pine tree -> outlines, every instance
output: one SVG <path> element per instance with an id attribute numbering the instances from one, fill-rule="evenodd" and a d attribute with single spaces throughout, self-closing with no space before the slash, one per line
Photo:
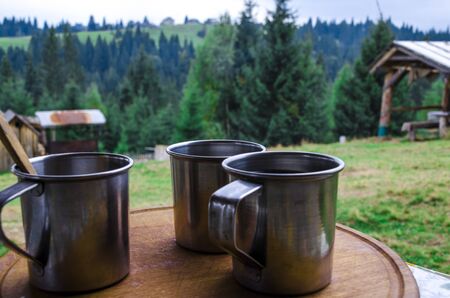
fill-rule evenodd
<path id="1" fill-rule="evenodd" d="M 68 25 L 64 26 L 63 41 L 64 63 L 64 71 L 68 80 L 72 80 L 80 86 L 84 86 L 84 77 L 82 69 L 80 65 L 79 55 L 78 54 L 78 50 L 76 46 L 76 36 L 72 35 L 72 34 Z"/>
<path id="2" fill-rule="evenodd" d="M 28 48 L 28 50 L 32 56 L 33 62 L 36 65 L 42 61 L 42 53 L 44 38 L 44 34 L 38 31 L 36 31 L 31 37 L 30 42 Z"/>
<path id="3" fill-rule="evenodd" d="M 257 51 L 261 41 L 261 33 L 255 20 L 253 15 L 253 11 L 256 5 L 252 0 L 247 0 L 245 3 L 245 9 L 241 14 L 240 20 L 236 27 L 236 36 L 234 44 L 234 61 L 233 66 L 234 92 L 229 103 L 229 120 L 230 126 L 229 133 L 229 137 L 236 138 L 245 138 L 242 132 L 242 123 L 243 119 L 241 111 L 244 101 L 248 100 L 248 96 L 251 91 L 250 87 L 252 83 L 252 76 L 255 71 L 255 63 Z M 246 127 L 252 127 L 251 123 Z"/>
<path id="4" fill-rule="evenodd" d="M 4 55 L 1 61 L 0 70 L 0 81 L 7 81 L 11 80 L 12 82 L 15 78 L 15 75 L 10 63 L 9 59 L 8 59 L 7 55 Z"/>
<path id="5" fill-rule="evenodd" d="M 65 85 L 63 96 L 62 99 L 58 104 L 60 109 L 65 109 L 63 110 L 72 109 L 80 109 L 84 108 L 84 103 L 82 99 L 82 93 L 80 88 L 78 84 L 71 80 Z"/>
<path id="6" fill-rule="evenodd" d="M 95 20 L 93 16 L 91 15 L 88 22 L 88 26 L 87 27 L 88 31 L 96 31 L 97 29 L 97 23 L 96 25 Z"/>
<path id="7" fill-rule="evenodd" d="M 332 113 L 329 107 L 329 98 L 327 90 L 327 83 L 324 66 L 319 55 L 317 63 L 312 56 L 312 43 L 309 39 L 302 43 L 301 48 L 300 66 L 302 75 L 299 86 L 300 94 L 303 98 L 302 101 L 306 102 L 304 108 L 301 112 L 299 127 L 303 138 L 312 142 L 327 142 L 332 141 L 333 137 L 331 129 L 331 123 Z"/>
<path id="8" fill-rule="evenodd" d="M 108 120 L 102 130 L 102 139 L 101 137 L 102 145 L 106 150 L 111 152 L 116 150 L 120 139 L 121 129 L 121 125 L 123 117 L 123 109 L 120 108 L 117 102 L 115 97 L 113 98 L 110 97 L 105 99 L 105 106 L 104 115 Z M 125 153 L 126 151 L 120 151 Z"/>
<path id="9" fill-rule="evenodd" d="M 234 45 L 235 32 L 234 28 L 231 24 L 231 20 L 228 14 L 221 17 L 220 22 L 210 34 L 216 43 L 211 45 L 209 49 L 209 72 L 214 84 L 211 89 L 213 93 L 212 100 L 204 102 L 206 114 L 204 114 L 206 121 L 211 123 L 208 129 L 208 137 L 232 137 L 237 134 L 232 131 L 233 129 L 230 116 L 236 113 L 234 109 L 235 104 L 233 86 L 234 82 L 233 77 L 233 62 L 234 52 L 233 43 Z M 208 92 L 207 87 L 204 91 Z"/>
<path id="10" fill-rule="evenodd" d="M 25 89 L 31 97 L 33 101 L 33 106 L 37 108 L 39 105 L 39 100 L 43 93 L 43 89 L 41 76 L 39 72 L 39 69 L 34 67 L 33 60 L 30 53 L 27 58 L 25 77 Z"/>
<path id="11" fill-rule="evenodd" d="M 108 46 L 107 42 L 102 39 L 100 35 L 97 38 L 94 50 L 93 62 L 94 68 L 101 75 L 110 67 L 111 59 L 109 46 Z"/>
<path id="12" fill-rule="evenodd" d="M 82 109 L 86 107 L 83 99 L 83 94 L 78 84 L 72 80 L 69 80 L 67 84 L 65 84 L 63 93 L 60 100 L 57 103 L 54 108 L 64 110 Z M 58 138 L 64 140 L 77 140 L 85 138 L 88 133 L 89 135 L 89 127 L 85 126 L 80 126 L 76 127 L 70 127 L 66 129 L 58 131 Z"/>
<path id="13" fill-rule="evenodd" d="M 120 99 L 121 108 L 125 115 L 121 118 L 120 139 L 116 147 L 116 151 L 142 152 L 146 146 L 154 145 L 154 140 L 152 136 L 149 136 L 148 131 L 157 131 L 160 127 L 154 127 L 154 119 L 162 106 L 161 97 L 161 89 L 158 75 L 155 68 L 152 57 L 149 56 L 141 49 L 138 55 L 131 64 L 127 73 L 126 80 L 121 90 L 121 101 Z"/>
<path id="14" fill-rule="evenodd" d="M 234 63 L 233 68 L 239 77 L 240 72 L 244 66 L 248 66 L 252 67 L 255 63 L 255 47 L 260 41 L 260 31 L 257 23 L 255 19 L 253 14 L 256 3 L 252 0 L 245 0 L 245 10 L 241 12 L 240 20 L 236 27 L 236 36 L 234 44 Z"/>
<path id="15" fill-rule="evenodd" d="M 102 111 L 105 115 L 107 113 L 107 109 L 105 105 L 103 103 L 101 95 L 96 84 L 94 83 L 89 86 L 89 87 L 86 91 L 84 97 L 85 98 L 84 107 L 88 109 L 98 109 Z"/>
<path id="16" fill-rule="evenodd" d="M 23 80 L 17 79 L 12 69 L 7 56 L 5 55 L 2 59 L 0 66 L 0 110 L 5 111 L 11 109 L 17 113 L 28 115 L 32 114 L 33 110 L 32 101 L 24 89 Z"/>
<path id="17" fill-rule="evenodd" d="M 177 114 L 175 108 L 172 104 L 168 104 L 168 105 L 160 109 L 155 116 L 151 119 L 151 123 L 149 129 L 141 131 L 141 139 L 146 141 L 145 146 L 156 144 L 168 144 L 172 141 L 172 137 L 174 134 L 177 117 L 176 119 Z"/>
<path id="18" fill-rule="evenodd" d="M 229 103 L 232 96 L 233 84 L 233 57 L 234 29 L 230 22 L 229 16 L 225 16 L 221 18 L 221 23 L 213 28 L 207 36 L 203 45 L 197 49 L 197 56 L 189 72 L 188 79 L 184 89 L 184 93 L 180 105 L 180 114 L 177 126 L 177 139 L 185 139 L 194 137 L 211 138 L 222 138 L 228 135 L 229 131 Z"/>
<path id="19" fill-rule="evenodd" d="M 337 81 L 341 87 L 336 95 L 336 105 L 334 114 L 336 131 L 337 134 L 358 137 L 363 137 L 375 135 L 378 124 L 383 80 L 383 76 L 379 74 L 375 76 L 369 73 L 369 67 L 379 54 L 391 43 L 393 36 L 388 24 L 384 21 L 380 20 L 370 33 L 370 36 L 365 39 L 362 45 L 360 57 L 356 61 L 353 68 L 353 75 L 345 77 L 345 82 L 343 77 L 338 78 Z"/>
<path id="20" fill-rule="evenodd" d="M 308 75 L 303 73 L 300 66 L 301 48 L 295 37 L 296 29 L 293 15 L 288 6 L 288 0 L 276 0 L 276 11 L 270 12 L 264 26 L 264 32 L 262 44 L 258 51 L 251 89 L 243 104 L 243 116 L 246 120 L 243 131 L 248 138 L 272 145 L 280 143 L 287 144 L 293 144 L 300 143 L 303 136 L 299 128 L 300 121 L 307 99 L 301 93 L 299 86 L 302 80 L 308 80 Z M 284 136 L 286 131 L 290 131 L 289 136 Z"/>
<path id="21" fill-rule="evenodd" d="M 202 104 L 199 99 L 200 95 L 196 93 L 200 90 L 193 85 L 198 84 L 193 76 L 194 75 L 190 75 L 184 91 L 183 99 L 181 99 L 179 116 L 176 125 L 176 130 L 173 142 L 184 141 L 204 138 L 204 134 L 205 128 L 204 121 L 202 118 Z"/>
<path id="22" fill-rule="evenodd" d="M 156 69 L 154 65 L 153 58 L 148 55 L 141 49 L 139 53 L 133 62 L 130 66 L 127 74 L 127 78 L 130 83 L 131 87 L 132 94 L 136 96 L 139 95 L 144 96 L 147 100 L 148 104 L 152 111 L 156 111 L 161 105 L 161 101 L 160 97 L 161 93 L 161 88 L 158 75 Z"/>
<path id="23" fill-rule="evenodd" d="M 89 72 L 92 72 L 93 70 L 94 53 L 95 51 L 94 46 L 89 36 L 88 37 L 84 46 L 83 61 L 83 65 L 85 69 Z"/>
<path id="24" fill-rule="evenodd" d="M 42 53 L 43 71 L 44 83 L 48 93 L 51 95 L 58 95 L 62 94 L 64 87 L 65 81 L 65 77 L 62 68 L 61 60 L 59 54 L 60 47 L 59 46 L 59 41 L 56 35 L 55 29 L 51 27 L 47 34 L 45 39 Z"/>
<path id="25" fill-rule="evenodd" d="M 24 115 L 31 115 L 34 113 L 35 109 L 32 104 L 32 100 L 27 93 L 24 88 L 22 80 L 12 80 L 10 79 L 6 81 L 0 81 L 0 110 L 5 111 L 11 109 L 17 113 Z"/>

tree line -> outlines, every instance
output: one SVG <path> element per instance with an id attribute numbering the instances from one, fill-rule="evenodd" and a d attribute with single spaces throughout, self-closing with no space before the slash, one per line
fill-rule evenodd
<path id="1" fill-rule="evenodd" d="M 310 22 L 298 27 L 287 0 L 276 0 L 276 9 L 271 11 L 263 24 L 256 23 L 253 13 L 256 2 L 247 0 L 239 19 L 234 25 L 226 14 L 206 35 L 204 42 L 195 51 L 191 42 L 180 41 L 177 35 L 168 37 L 162 32 L 156 42 L 138 25 L 131 28 L 113 31 L 112 41 L 107 41 L 100 33 L 94 42 L 89 38 L 82 43 L 67 23 L 59 35 L 54 27 L 33 32 L 28 49 L 9 48 L 6 52 L 0 48 L 0 110 L 11 108 L 22 114 L 33 114 L 35 110 L 90 108 L 99 108 L 106 114 L 107 124 L 100 137 L 101 150 L 121 152 L 140 152 L 147 146 L 184 140 L 206 138 L 237 138 L 257 141 L 267 145 L 298 144 L 305 140 L 316 142 L 328 142 L 336 140 L 337 136 L 363 137 L 375 134 L 379 116 L 382 79 L 381 74 L 371 75 L 368 70 L 370 64 L 390 43 L 395 35 L 412 34 L 411 39 L 440 39 L 449 33 L 431 31 L 426 34 L 406 26 L 397 29 L 389 20 L 369 21 L 358 23 Z M 441 85 L 420 81 L 409 86 L 405 79 L 395 90 L 394 104 L 417 105 L 419 97 L 430 103 L 437 100 Z M 419 116 L 411 112 L 393 117 L 394 133 L 403 120 L 411 120 Z M 79 138 L 81 133 L 72 132 L 64 137 Z M 93 18 L 90 23 L 92 31 L 98 29 Z M 370 34 L 360 33 L 369 28 Z"/>
<path id="2" fill-rule="evenodd" d="M 139 26 L 143 28 L 152 27 L 157 27 L 149 21 L 145 16 L 142 22 L 129 21 L 126 25 L 122 20 L 115 23 L 108 23 L 104 17 L 101 23 L 97 22 L 93 16 L 90 16 L 87 25 L 79 23 L 72 25 L 66 21 L 62 20 L 57 24 L 51 27 L 45 20 L 41 28 L 38 24 L 37 18 L 17 18 L 13 17 L 9 18 L 5 17 L 0 22 L 0 37 L 12 37 L 29 36 L 36 32 L 46 32 L 52 27 L 57 33 L 62 33 L 68 26 L 71 32 L 96 31 L 131 29 Z"/>
<path id="3" fill-rule="evenodd" d="M 276 0 L 276 10 L 271 12 L 262 27 L 253 18 L 254 1 L 245 1 L 246 7 L 236 27 L 226 18 L 210 32 L 202 46 L 198 49 L 196 60 L 190 71 L 180 107 L 180 116 L 177 123 L 177 140 L 221 137 L 249 139 L 269 145 L 299 144 L 304 140 L 315 142 L 328 142 L 336 140 L 341 134 L 351 137 L 368 137 L 376 134 L 379 116 L 383 78 L 383 73 L 370 74 L 369 69 L 374 60 L 389 46 L 394 38 L 391 21 L 381 19 L 372 27 L 362 43 L 354 63 L 344 65 L 333 83 L 329 82 L 325 60 L 331 56 L 314 53 L 315 35 L 305 33 L 299 37 L 293 14 L 286 0 Z M 419 105 L 424 101 L 430 104 L 437 104 L 441 100 L 439 94 L 442 83 L 438 80 L 430 92 L 430 82 L 422 80 L 409 84 L 405 78 L 395 89 L 393 100 L 394 106 L 410 106 Z M 407 112 L 393 115 L 392 132 L 399 135 L 401 123 L 425 116 L 421 113 Z M 317 23 L 316 27 L 320 32 L 321 24 Z"/>
<path id="4" fill-rule="evenodd" d="M 314 56 L 319 56 L 325 67 L 325 72 L 328 80 L 333 81 L 341 68 L 347 63 L 353 63 L 359 54 L 363 40 L 376 24 L 373 20 L 367 19 L 363 22 L 348 21 L 344 20 L 339 22 L 333 21 L 324 21 L 317 19 L 314 21 L 310 18 L 306 23 L 297 27 L 296 37 L 300 39 L 311 38 Z M 53 27 L 56 32 L 63 33 L 68 27 L 71 32 L 94 31 L 120 31 L 126 29 L 147 28 L 154 28 L 158 26 L 151 23 L 147 17 L 140 21 L 128 21 L 125 25 L 122 20 L 115 23 L 110 23 L 103 19 L 101 23 L 96 21 L 91 15 L 86 25 L 78 23 L 73 25 L 63 20 Z M 386 19 L 386 23 L 394 35 L 396 39 L 405 40 L 428 40 L 433 41 L 450 39 L 450 28 L 443 30 L 437 30 L 433 29 L 426 31 L 422 31 L 410 25 L 404 24 L 400 26 L 396 26 L 390 19 Z M 39 27 L 37 19 L 18 19 L 13 17 L 11 18 L 5 18 L 0 23 L 0 36 L 8 36 L 13 37 L 31 35 L 37 32 L 46 32 L 51 29 L 47 22 L 44 22 L 42 27 Z M 196 33 L 200 37 L 204 37 L 206 33 L 205 28 Z M 8 52 L 10 59 L 14 59 L 15 56 L 11 48 L 12 52 Z M 14 69 L 18 65 L 13 61 Z M 2 54 L 0 50 L 0 59 Z"/>
<path id="5" fill-rule="evenodd" d="M 147 146 L 157 143 L 168 143 L 171 137 L 179 101 L 190 65 L 195 53 L 192 43 L 187 41 L 180 41 L 177 35 L 167 37 L 162 31 L 157 42 L 139 28 L 116 31 L 112 41 L 107 42 L 100 34 L 94 42 L 88 38 L 84 44 L 67 27 L 62 35 L 57 35 L 54 27 L 44 32 L 37 32 L 32 36 L 27 50 L 17 49 L 10 51 L 2 56 L 0 66 L 0 109 L 4 111 L 9 108 L 21 114 L 31 115 L 37 110 L 99 108 L 106 114 L 107 124 L 103 131 L 101 141 L 102 149 L 110 151 L 138 151 Z M 72 138 L 81 136 L 70 134 Z M 8 58 L 13 52 L 13 59 Z"/>

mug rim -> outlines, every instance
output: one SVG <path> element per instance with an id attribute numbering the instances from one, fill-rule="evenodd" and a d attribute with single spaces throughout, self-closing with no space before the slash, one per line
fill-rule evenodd
<path id="1" fill-rule="evenodd" d="M 260 144 L 254 142 L 242 140 L 228 139 L 204 139 L 202 140 L 195 140 L 176 143 L 171 145 L 167 147 L 166 152 L 168 154 L 171 156 L 176 157 L 194 160 L 207 160 L 218 161 L 226 159 L 233 155 L 219 155 L 215 156 L 199 155 L 187 154 L 174 151 L 174 150 L 184 146 L 187 146 L 195 144 L 221 144 L 219 143 L 234 144 L 247 145 L 250 147 L 258 148 L 261 151 L 253 152 L 249 153 L 258 153 L 266 151 L 266 147 Z M 242 154 L 247 154 L 246 152 Z"/>
<path id="2" fill-rule="evenodd" d="M 21 171 L 18 167 L 16 163 L 11 166 L 11 172 L 17 176 L 26 179 L 30 180 L 49 181 L 58 181 L 65 180 L 63 181 L 76 180 L 86 180 L 106 177 L 118 174 L 126 171 L 133 166 L 134 162 L 131 158 L 125 155 L 112 153 L 92 152 L 70 152 L 68 153 L 64 153 L 52 154 L 30 158 L 30 163 L 36 162 L 63 157 L 80 156 L 100 156 L 113 158 L 119 160 L 124 160 L 127 162 L 124 166 L 114 169 L 106 171 L 97 172 L 85 174 L 69 175 L 39 175 L 41 174 L 34 175 Z"/>
<path id="3" fill-rule="evenodd" d="M 266 151 L 264 152 L 254 152 L 241 154 L 229 157 L 222 162 L 222 167 L 227 173 L 240 175 L 245 177 L 260 178 L 294 179 L 297 178 L 316 178 L 335 174 L 343 170 L 346 164 L 341 159 L 334 156 L 320 153 L 301 151 Z M 335 162 L 337 166 L 321 171 L 290 173 L 275 173 L 244 170 L 231 166 L 230 163 L 256 155 L 283 155 L 285 154 L 296 155 L 306 157 L 312 157 L 318 159 L 325 159 L 331 162 Z"/>

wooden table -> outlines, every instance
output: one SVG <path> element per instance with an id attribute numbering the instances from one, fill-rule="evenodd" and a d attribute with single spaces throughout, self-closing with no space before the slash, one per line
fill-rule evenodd
<path id="1" fill-rule="evenodd" d="M 227 255 L 208 255 L 192 252 L 179 247 L 174 242 L 173 213 L 171 208 L 162 208 L 133 211 L 130 218 L 131 270 L 129 276 L 116 285 L 103 290 L 82 295 L 88 297 L 259 297 L 259 295 L 243 288 L 231 276 L 231 257 Z M 342 225 L 337 225 L 332 283 L 326 288 L 310 296 L 313 297 L 418 297 L 418 288 L 413 276 L 407 265 L 391 250 L 383 244 L 363 234 Z M 9 253 L 0 260 L 0 297 L 53 297 L 53 295 L 33 288 L 28 283 L 26 261 L 13 253 Z"/>

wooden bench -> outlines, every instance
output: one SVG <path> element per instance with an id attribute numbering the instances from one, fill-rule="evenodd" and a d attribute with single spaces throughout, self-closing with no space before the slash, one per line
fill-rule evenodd
<path id="1" fill-rule="evenodd" d="M 430 120 L 426 121 L 419 121 L 407 122 L 403 123 L 401 130 L 401 131 L 405 131 L 408 133 L 408 137 L 410 141 L 415 141 L 416 139 L 416 129 L 420 129 L 423 128 L 428 129 L 435 128 L 439 128 L 439 121 L 437 120 Z"/>

